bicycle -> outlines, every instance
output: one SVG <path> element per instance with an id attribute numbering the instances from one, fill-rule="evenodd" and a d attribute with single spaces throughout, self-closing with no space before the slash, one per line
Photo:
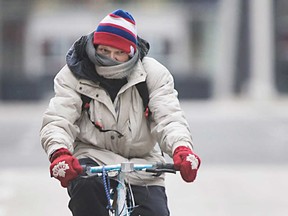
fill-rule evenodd
<path id="1" fill-rule="evenodd" d="M 125 177 L 127 173 L 130 173 L 136 171 L 142 171 L 154 173 L 154 175 L 159 176 L 163 173 L 176 173 L 176 171 L 173 164 L 169 163 L 140 164 L 135 164 L 131 162 L 124 162 L 120 164 L 99 166 L 85 166 L 83 167 L 88 176 L 95 175 L 102 176 L 103 182 L 108 204 L 107 207 L 109 211 L 110 216 L 129 216 L 135 207 L 134 199 L 131 187 L 129 183 L 125 181 Z M 111 176 L 116 177 L 117 184 L 116 191 L 110 189 L 110 182 L 109 180 Z"/>

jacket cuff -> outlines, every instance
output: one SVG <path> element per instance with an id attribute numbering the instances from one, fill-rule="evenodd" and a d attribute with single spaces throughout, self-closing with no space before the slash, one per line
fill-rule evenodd
<path id="1" fill-rule="evenodd" d="M 193 145 L 191 143 L 183 141 L 179 141 L 179 142 L 174 143 L 172 150 L 172 155 L 173 155 L 176 148 L 180 146 L 184 146 L 190 148 L 192 151 L 193 149 Z"/>
<path id="2" fill-rule="evenodd" d="M 62 144 L 53 144 L 49 149 L 48 147 L 47 153 L 49 161 L 50 161 L 51 158 L 54 152 L 62 148 L 64 148 L 68 149 L 66 145 Z"/>

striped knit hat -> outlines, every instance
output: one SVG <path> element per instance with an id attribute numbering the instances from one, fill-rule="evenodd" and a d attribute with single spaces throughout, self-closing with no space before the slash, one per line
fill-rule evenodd
<path id="1" fill-rule="evenodd" d="M 135 24 L 135 20 L 133 18 L 128 12 L 121 10 L 117 10 L 105 17 L 99 24 L 97 28 L 94 33 L 93 44 L 97 45 L 98 44 L 109 46 L 122 50 L 127 53 L 132 57 L 135 54 L 137 45 L 137 33 Z"/>

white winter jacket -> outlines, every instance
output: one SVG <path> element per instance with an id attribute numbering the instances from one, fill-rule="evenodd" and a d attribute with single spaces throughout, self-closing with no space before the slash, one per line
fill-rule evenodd
<path id="1" fill-rule="evenodd" d="M 113 104 L 105 90 L 96 83 L 85 79 L 77 79 L 70 70 L 66 64 L 54 79 L 55 96 L 52 98 L 43 118 L 43 123 L 40 135 L 42 145 L 49 157 L 56 150 L 60 148 L 66 148 L 73 153 L 74 157 L 81 158 L 89 157 L 100 164 L 115 164 L 130 160 L 135 163 L 164 162 L 164 158 L 159 149 L 171 156 L 176 147 L 183 145 L 192 148 L 192 139 L 188 124 L 184 117 L 178 101 L 173 79 L 170 73 L 162 64 L 151 58 L 145 57 L 142 61 L 138 61 L 133 72 L 128 79 L 128 82 L 119 91 Z M 137 174 L 133 173 L 130 177 L 130 183 L 140 185 L 164 185 L 164 176 L 154 177 L 150 174 Z M 149 93 L 149 108 L 152 114 L 149 120 L 145 119 L 142 100 L 135 86 L 135 84 L 146 80 Z M 90 116 L 92 121 L 101 123 L 105 129 L 112 129 L 118 131 L 125 136 L 121 137 L 115 131 L 104 132 L 100 132 L 91 122 L 86 112 L 82 111 L 82 102 L 80 94 L 84 94 L 92 98 L 90 109 Z"/>

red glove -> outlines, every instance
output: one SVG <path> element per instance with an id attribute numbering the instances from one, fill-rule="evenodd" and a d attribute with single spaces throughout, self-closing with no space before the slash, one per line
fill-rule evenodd
<path id="1" fill-rule="evenodd" d="M 51 161 L 50 170 L 51 177 L 53 177 L 57 179 L 61 182 L 62 187 L 67 187 L 70 181 L 77 177 L 80 173 L 82 173 L 83 169 L 79 163 L 78 159 L 72 156 L 72 155 L 67 149 L 63 148 L 62 148 L 53 153 L 53 154 L 50 160 Z"/>
<path id="2" fill-rule="evenodd" d="M 187 182 L 193 182 L 195 179 L 197 175 L 198 168 L 200 167 L 201 161 L 199 157 L 195 154 L 194 154 L 190 148 L 184 146 L 180 146 L 176 148 L 173 154 L 173 156 L 174 166 L 176 170 L 180 170 L 180 174 L 181 174 L 183 180 Z"/>

